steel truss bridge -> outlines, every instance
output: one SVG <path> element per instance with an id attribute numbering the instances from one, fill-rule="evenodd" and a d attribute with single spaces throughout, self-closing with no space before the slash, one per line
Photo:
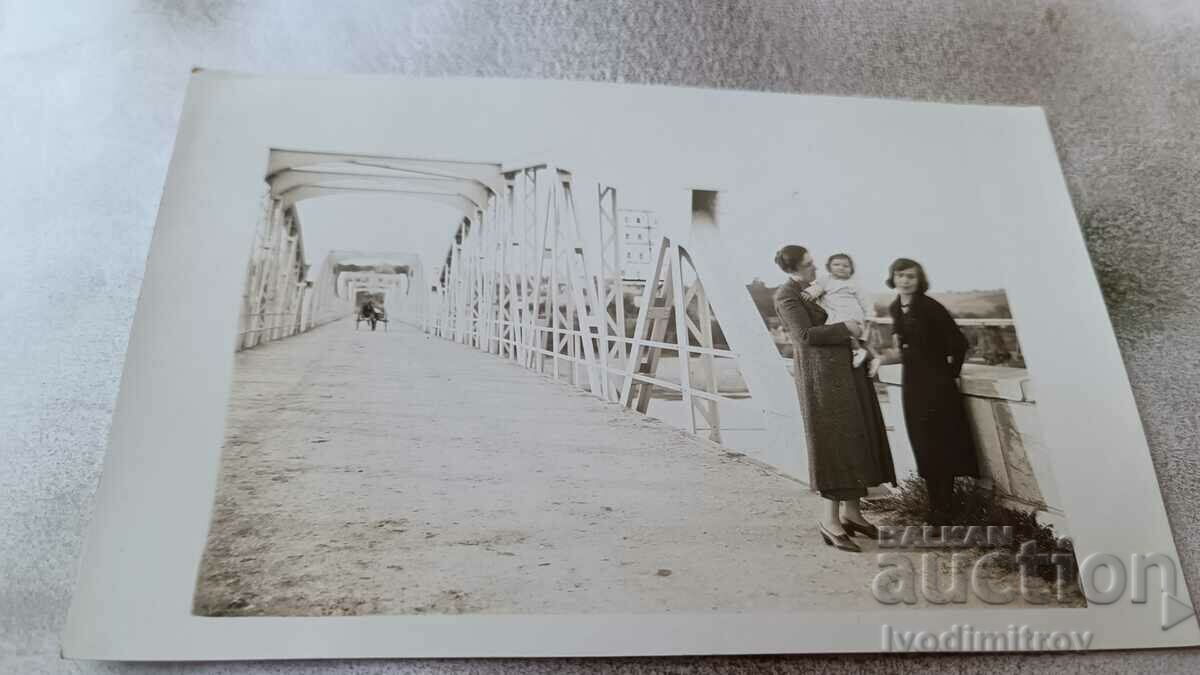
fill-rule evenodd
<path id="1" fill-rule="evenodd" d="M 271 152 L 261 210 L 247 270 L 237 350 L 293 336 L 353 313 L 357 291 L 384 292 L 390 318 L 420 327 L 427 334 L 467 346 L 578 387 L 601 399 L 646 413 L 655 387 L 679 395 L 686 411 L 685 427 L 720 443 L 722 431 L 719 403 L 733 400 L 718 390 L 719 361 L 733 360 L 761 417 L 762 447 L 743 449 L 759 459 L 801 479 L 808 477 L 803 428 L 794 385 L 747 290 L 723 265 L 718 191 L 691 190 L 690 222 L 665 222 L 646 282 L 626 282 L 622 277 L 622 242 L 617 213 L 620 188 L 613 183 L 580 177 L 573 169 L 544 162 L 506 164 L 314 152 L 276 149 Z M 428 277 L 424 261 L 413 252 L 337 251 L 328 254 L 311 280 L 296 203 L 336 194 L 384 194 L 423 199 L 452 207 L 460 218 L 447 229 L 447 252 Z M 640 291 L 637 315 L 627 317 L 624 295 L 633 288 Z M 659 369 L 664 354 L 675 359 L 676 375 L 668 378 Z M 715 317 L 730 348 L 717 348 L 712 338 Z"/>

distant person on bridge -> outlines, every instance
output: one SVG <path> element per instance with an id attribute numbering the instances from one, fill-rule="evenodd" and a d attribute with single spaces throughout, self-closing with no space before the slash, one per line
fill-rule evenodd
<path id="1" fill-rule="evenodd" d="M 804 246 L 788 245 L 779 250 L 774 261 L 790 278 L 775 291 L 774 306 L 793 344 L 796 384 L 805 430 L 811 487 L 829 502 L 825 517 L 817 526 L 824 542 L 845 551 L 862 551 L 849 537 L 856 533 L 875 539 L 878 530 L 862 516 L 859 499 L 866 496 L 869 487 L 896 482 L 894 467 L 876 391 L 864 368 L 853 368 L 851 349 L 854 339 L 863 336 L 863 321 L 852 320 L 827 325 L 827 312 L 803 292 L 817 277 L 812 256 Z"/>

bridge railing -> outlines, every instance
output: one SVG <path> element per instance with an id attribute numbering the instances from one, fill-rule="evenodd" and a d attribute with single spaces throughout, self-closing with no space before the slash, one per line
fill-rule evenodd
<path id="1" fill-rule="evenodd" d="M 301 230 L 297 215 L 293 209 L 285 209 L 277 199 L 272 199 L 268 189 L 263 198 L 263 207 L 256 225 L 247 263 L 235 350 L 250 348 L 262 343 L 292 335 L 301 330 L 300 316 L 307 301 L 308 286 L 304 279 L 308 268 L 305 262 Z"/>
<path id="2" fill-rule="evenodd" d="M 693 220 L 687 248 L 665 236 L 660 239 L 652 272 L 646 278 L 632 336 L 624 320 L 624 285 L 618 270 L 614 275 L 604 257 L 621 251 L 597 247 L 596 241 L 620 241 L 619 232 L 602 231 L 600 237 L 583 237 L 569 173 L 545 167 L 511 174 L 508 192 L 497 196 L 462 229 L 451 248 L 435 294 L 420 324 L 426 332 L 491 353 L 558 380 L 565 379 L 597 396 L 647 414 L 654 398 L 654 415 L 694 433 L 705 431 L 711 440 L 745 452 L 805 482 L 808 464 L 803 421 L 794 382 L 783 368 L 775 342 L 751 298 L 721 266 L 722 247 L 716 220 L 716 192 L 692 191 Z M 990 330 L 1016 333 L 1011 319 L 960 319 L 962 328 L 986 336 Z M 714 342 L 714 319 L 719 311 L 727 326 L 726 338 L 744 349 L 727 348 Z M 759 434 L 748 448 L 725 433 Z M 874 320 L 877 337 L 891 331 L 889 317 Z M 704 288 L 697 262 L 708 265 L 703 271 L 714 287 Z M 601 228 L 612 227 L 611 219 L 598 218 Z M 982 429 L 990 422 L 976 415 L 975 421 Z M 692 272 L 692 281 L 685 286 L 685 270 Z M 996 434 L 994 424 L 982 433 Z"/>
<path id="3" fill-rule="evenodd" d="M 1064 533 L 1066 528 L 1040 437 L 1034 398 L 1026 370 L 1019 368 L 966 364 L 961 387 L 985 476 L 1010 505 L 1044 511 Z M 582 371 L 590 366 L 582 356 L 581 342 L 589 337 L 583 330 L 539 326 L 534 329 L 539 338 L 532 348 L 512 339 L 473 332 L 471 336 L 516 350 L 523 348 L 538 356 L 532 369 L 547 376 L 581 386 L 587 384 Z M 680 414 L 668 407 L 686 394 L 718 405 L 744 404 L 751 395 L 740 376 L 727 380 L 733 387 L 710 391 L 667 378 L 634 373 L 633 379 L 659 389 L 654 415 L 682 425 Z M 900 474 L 915 472 L 915 462 L 904 423 L 899 364 L 884 366 L 880 373 L 881 402 L 889 429 L 893 454 Z M 636 341 L 634 337 L 610 335 L 607 340 L 620 344 L 625 355 L 635 342 L 671 353 L 684 349 L 690 354 L 710 356 L 734 364 L 740 353 L 727 349 L 674 342 L 647 340 Z M 749 442 L 769 430 L 765 425 L 749 423 L 745 414 L 715 428 L 700 424 L 693 432 L 722 432 L 726 437 L 736 450 L 740 438 Z M 1012 327 L 1011 319 L 957 319 L 963 327 Z M 607 375 L 620 384 L 628 373 L 622 362 L 607 366 Z M 793 359 L 780 357 L 780 366 L 792 372 Z M 557 350 L 544 347 L 547 343 L 558 344 L 566 337 L 565 347 Z M 566 368 L 555 369 L 552 364 L 560 361 Z"/>

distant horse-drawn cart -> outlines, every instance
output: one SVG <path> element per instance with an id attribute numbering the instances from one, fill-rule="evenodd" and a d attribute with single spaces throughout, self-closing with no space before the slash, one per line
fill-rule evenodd
<path id="1" fill-rule="evenodd" d="M 386 316 L 386 312 L 381 308 L 371 308 L 356 314 L 355 330 L 358 330 L 359 326 L 362 322 L 366 322 L 372 331 L 376 330 L 377 323 L 383 323 L 386 332 L 388 328 L 388 320 Z"/>

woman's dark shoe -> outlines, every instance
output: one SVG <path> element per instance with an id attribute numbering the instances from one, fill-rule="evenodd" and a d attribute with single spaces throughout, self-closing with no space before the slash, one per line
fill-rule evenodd
<path id="1" fill-rule="evenodd" d="M 870 523 L 862 524 L 842 518 L 841 523 L 843 528 L 848 535 L 852 536 L 856 534 L 860 534 L 870 539 L 878 540 L 879 534 L 877 527 Z"/>
<path id="2" fill-rule="evenodd" d="M 825 527 L 823 523 L 818 522 L 818 527 L 822 538 L 826 545 L 834 546 L 840 550 L 855 552 L 861 552 L 861 548 L 856 545 L 846 534 L 835 534 L 831 532 Z"/>

